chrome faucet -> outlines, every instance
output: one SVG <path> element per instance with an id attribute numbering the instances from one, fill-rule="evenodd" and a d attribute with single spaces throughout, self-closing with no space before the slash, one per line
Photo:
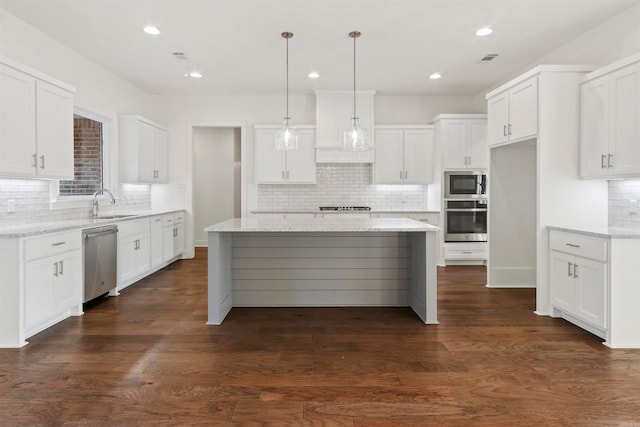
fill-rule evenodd
<path id="1" fill-rule="evenodd" d="M 117 202 L 116 201 L 111 191 L 107 189 L 103 188 L 98 190 L 93 194 L 93 205 L 92 216 L 94 217 L 98 216 L 99 206 L 97 198 L 97 195 L 101 193 L 106 193 L 109 195 L 111 204 L 115 204 Z"/>

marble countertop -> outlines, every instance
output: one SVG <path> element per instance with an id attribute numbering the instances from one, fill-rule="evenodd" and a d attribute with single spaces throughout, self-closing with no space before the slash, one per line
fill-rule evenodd
<path id="1" fill-rule="evenodd" d="M 119 218 L 101 218 L 100 216 L 96 218 L 87 218 L 71 220 L 55 221 L 49 221 L 43 220 L 42 222 L 11 225 L 0 225 L 0 238 L 11 238 L 26 237 L 38 235 L 72 230 L 77 229 L 84 229 L 106 225 L 151 216 L 161 215 L 169 213 L 179 212 L 181 210 L 146 210 L 148 211 L 122 212 L 114 213 L 114 215 L 128 215 L 130 216 Z M 104 216 L 108 217 L 110 213 L 105 213 Z"/>
<path id="2" fill-rule="evenodd" d="M 436 213 L 440 213 L 440 211 L 434 210 L 377 210 L 373 209 L 369 211 L 355 211 L 347 210 L 337 211 L 313 209 L 314 210 L 252 210 L 251 213 L 256 214 L 344 214 L 355 213 L 353 214 L 364 213 L 400 214 L 413 214 Z"/>
<path id="3" fill-rule="evenodd" d="M 371 219 L 367 218 L 355 219 L 339 219 L 334 220 L 323 218 L 278 219 L 253 217 L 255 218 L 242 218 L 230 219 L 204 228 L 208 232 L 417 232 L 436 231 L 440 228 L 419 221 L 403 218 Z"/>
<path id="4" fill-rule="evenodd" d="M 605 225 L 601 225 L 599 226 L 548 226 L 548 230 L 553 230 L 576 233 L 596 237 L 612 239 L 640 239 L 640 228 L 616 227 Z"/>

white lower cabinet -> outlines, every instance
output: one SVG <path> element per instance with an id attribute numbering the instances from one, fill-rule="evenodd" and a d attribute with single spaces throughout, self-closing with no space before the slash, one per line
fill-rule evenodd
<path id="1" fill-rule="evenodd" d="M 608 276 L 608 239 L 551 230 L 550 235 L 550 280 L 551 300 L 554 316 L 564 318 L 603 338 L 607 339 L 609 301 Z"/>
<path id="2" fill-rule="evenodd" d="M 169 214 L 163 216 L 163 260 L 166 262 L 175 259 L 184 252 L 184 216 L 183 212 L 178 214 Z"/>
<path id="3" fill-rule="evenodd" d="M 163 254 L 163 234 L 164 230 L 163 223 L 163 216 L 156 216 L 151 218 L 150 223 L 150 246 L 151 268 L 154 269 L 162 265 L 164 261 Z"/>
<path id="4" fill-rule="evenodd" d="M 117 270 L 117 286 L 119 290 L 130 285 L 146 275 L 151 268 L 150 229 L 150 218 L 144 218 L 125 222 L 118 225 Z"/>
<path id="5" fill-rule="evenodd" d="M 30 239 L 25 239 L 24 246 L 25 255 L 24 272 L 24 334 L 27 338 L 71 315 L 78 315 L 82 313 L 82 293 L 81 238 L 79 230 L 73 232 L 61 233 Z"/>

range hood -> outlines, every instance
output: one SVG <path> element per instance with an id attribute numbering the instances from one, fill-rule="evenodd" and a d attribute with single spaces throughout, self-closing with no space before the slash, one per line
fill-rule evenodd
<path id="1" fill-rule="evenodd" d="M 358 151 L 343 150 L 343 132 L 350 125 L 353 114 L 353 91 L 322 91 L 315 91 L 316 99 L 316 163 L 374 163 L 374 150 Z M 356 102 L 357 112 L 361 124 L 368 132 L 375 145 L 374 130 L 374 90 L 361 90 L 356 92 Z"/>

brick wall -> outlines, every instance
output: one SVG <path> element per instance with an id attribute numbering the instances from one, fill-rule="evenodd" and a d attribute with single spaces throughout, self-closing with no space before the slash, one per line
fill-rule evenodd
<path id="1" fill-rule="evenodd" d="M 74 117 L 74 180 L 70 181 L 60 181 L 60 196 L 75 195 L 90 195 L 101 188 L 103 179 L 102 163 L 103 159 L 102 140 L 102 123 L 86 118 L 80 117 Z"/>

